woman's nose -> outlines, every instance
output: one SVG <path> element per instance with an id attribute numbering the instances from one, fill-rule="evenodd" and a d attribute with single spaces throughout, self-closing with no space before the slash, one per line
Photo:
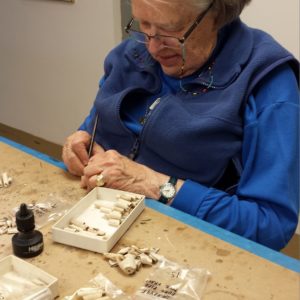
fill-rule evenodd
<path id="1" fill-rule="evenodd" d="M 149 36 L 148 46 L 148 50 L 150 53 L 154 53 L 154 54 L 163 48 L 163 43 L 159 37 L 155 36 Z"/>

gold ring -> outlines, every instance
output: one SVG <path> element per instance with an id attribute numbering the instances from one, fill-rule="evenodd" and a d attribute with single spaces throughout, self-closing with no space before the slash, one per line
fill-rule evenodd
<path id="1" fill-rule="evenodd" d="M 99 187 L 104 186 L 105 184 L 105 180 L 103 175 L 102 173 L 96 176 L 96 186 Z"/>

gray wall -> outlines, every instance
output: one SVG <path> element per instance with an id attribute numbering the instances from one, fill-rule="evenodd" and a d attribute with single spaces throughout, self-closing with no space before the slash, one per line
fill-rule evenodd
<path id="1" fill-rule="evenodd" d="M 129 0 L 121 0 L 121 17 L 122 33 L 122 37 L 123 39 L 126 38 L 126 33 L 124 32 L 124 28 L 127 24 L 129 20 L 131 17 L 131 11 L 129 3 Z"/>
<path id="2" fill-rule="evenodd" d="M 65 138 L 78 127 L 88 112 L 98 88 L 98 81 L 103 73 L 103 60 L 109 50 L 121 41 L 120 8 L 120 0 L 76 0 L 74 4 L 62 1 L 44 0 L 0 0 L 0 123 L 22 130 L 52 142 L 62 144 Z"/>

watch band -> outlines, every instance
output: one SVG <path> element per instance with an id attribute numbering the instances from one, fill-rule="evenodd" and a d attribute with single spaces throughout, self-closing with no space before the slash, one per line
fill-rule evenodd
<path id="1" fill-rule="evenodd" d="M 178 179 L 175 177 L 171 176 L 168 182 L 171 183 L 175 188 Z"/>
<path id="2" fill-rule="evenodd" d="M 176 184 L 178 179 L 175 177 L 171 176 L 169 179 L 169 181 L 165 184 L 171 184 L 174 188 L 176 192 Z M 158 201 L 165 204 L 169 202 L 169 199 L 170 201 L 173 197 L 174 198 L 175 194 L 174 196 L 170 198 L 163 196 L 161 192 L 161 195 Z"/>

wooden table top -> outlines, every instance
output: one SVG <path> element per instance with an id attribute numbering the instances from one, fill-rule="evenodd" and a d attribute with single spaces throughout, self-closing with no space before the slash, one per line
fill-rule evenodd
<path id="1" fill-rule="evenodd" d="M 156 247 L 160 249 L 159 253 L 168 259 L 188 267 L 206 268 L 211 274 L 204 293 L 203 300 L 263 299 L 277 299 L 288 300 L 299 299 L 299 273 L 234 245 L 196 228 L 158 211 L 151 208 L 153 200 L 147 200 L 149 204 L 142 213 L 118 242 L 112 250 L 114 252 L 125 246 L 135 245 L 139 247 Z M 0 139 L 0 172 L 6 172 L 14 179 L 10 187 L 0 189 L 0 218 L 22 203 L 45 202 L 50 198 L 64 201 L 71 206 L 80 200 L 87 192 L 79 187 L 79 179 L 68 174 L 64 170 L 37 157 L 7 144 Z M 53 242 L 51 232 L 52 223 L 39 229 L 44 235 L 45 249 L 39 256 L 26 260 L 59 279 L 59 299 L 72 294 L 100 272 L 118 287 L 130 295 L 143 284 L 152 268 L 142 268 L 132 276 L 126 276 L 117 269 L 110 267 L 101 254 Z M 11 235 L 0 235 L 0 258 L 12 254 Z M 282 254 L 269 250 L 278 259 L 289 259 Z"/>

